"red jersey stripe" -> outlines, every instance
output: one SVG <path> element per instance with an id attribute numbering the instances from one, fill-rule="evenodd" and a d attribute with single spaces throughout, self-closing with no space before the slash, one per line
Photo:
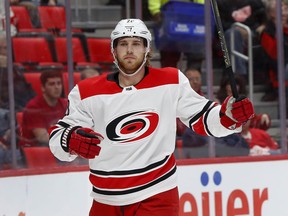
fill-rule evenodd
<path id="1" fill-rule="evenodd" d="M 168 172 L 176 165 L 174 156 L 171 156 L 167 162 L 163 165 L 152 170 L 144 173 L 136 174 L 138 175 L 120 176 L 108 176 L 108 177 L 96 175 L 91 173 L 89 178 L 90 178 L 91 183 L 97 188 L 108 189 L 126 189 L 136 187 L 147 184 L 148 183 L 162 176 Z"/>
<path id="2" fill-rule="evenodd" d="M 201 117 L 192 127 L 195 132 L 201 135 L 203 135 L 207 136 L 208 134 L 206 133 L 205 126 L 203 122 L 204 122 L 204 116 L 202 115 Z"/>

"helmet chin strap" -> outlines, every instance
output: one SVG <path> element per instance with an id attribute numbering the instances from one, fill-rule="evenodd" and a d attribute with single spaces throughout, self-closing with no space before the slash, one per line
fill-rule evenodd
<path id="1" fill-rule="evenodd" d="M 149 49 L 150 48 L 146 48 L 146 50 L 144 58 L 142 63 L 138 69 L 134 72 L 132 74 L 128 74 L 123 71 L 120 67 L 117 60 L 116 59 L 115 54 L 114 56 L 114 52 L 113 51 L 114 62 L 113 62 L 122 74 L 123 75 L 127 77 L 131 77 L 137 74 L 138 74 L 138 73 L 145 64 L 146 62 L 147 56 Z"/>

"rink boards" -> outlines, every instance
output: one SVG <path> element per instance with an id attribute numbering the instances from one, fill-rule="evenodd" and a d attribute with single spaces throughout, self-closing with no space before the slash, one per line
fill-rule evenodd
<path id="1" fill-rule="evenodd" d="M 275 215 L 280 216 L 288 216 L 288 210 L 286 206 L 286 202 L 288 194 L 288 156 L 270 156 L 268 157 L 242 157 L 207 159 L 187 160 L 178 161 L 178 172 L 180 212 L 179 216 L 232 216 L 236 215 L 267 216 Z M 72 216 L 87 215 L 91 204 L 91 200 L 90 196 L 91 186 L 88 180 L 88 167 L 84 166 L 76 167 L 60 167 L 48 169 L 13 171 L 8 171 L 0 172 L 0 215 L 15 216 L 22 212 L 29 216 L 47 216 L 45 215 L 62 216 L 67 215 Z"/>

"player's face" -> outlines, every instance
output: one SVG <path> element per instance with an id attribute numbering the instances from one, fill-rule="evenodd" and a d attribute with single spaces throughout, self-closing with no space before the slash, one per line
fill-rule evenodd
<path id="1" fill-rule="evenodd" d="M 63 88 L 62 83 L 62 79 L 58 77 L 53 77 L 55 78 L 48 78 L 47 82 L 46 83 L 42 88 L 43 93 L 48 97 L 52 99 L 57 99 L 61 97 L 62 89 Z"/>
<path id="2" fill-rule="evenodd" d="M 137 37 L 127 37 L 123 38 L 120 38 L 114 50 L 114 53 L 118 61 L 119 66 L 128 74 L 133 73 L 140 67 L 144 59 L 146 48 L 144 45 L 144 39 Z"/>

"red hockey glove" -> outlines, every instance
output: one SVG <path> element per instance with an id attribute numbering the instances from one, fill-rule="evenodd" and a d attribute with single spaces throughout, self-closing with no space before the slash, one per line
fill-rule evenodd
<path id="1" fill-rule="evenodd" d="M 221 107 L 220 114 L 220 121 L 222 125 L 228 129 L 233 130 L 238 127 L 245 123 L 255 115 L 253 106 L 251 102 L 247 97 L 242 97 L 239 101 L 239 98 L 235 103 L 235 99 L 231 96 L 230 96 L 226 98 Z"/>
<path id="2" fill-rule="evenodd" d="M 92 129 L 88 128 L 74 127 L 70 127 L 65 130 L 61 140 L 62 141 L 61 143 L 64 150 L 72 154 L 76 154 L 84 158 L 88 159 L 92 159 L 99 155 L 99 154 L 101 147 L 99 146 L 100 142 L 104 139 L 102 135 L 93 131 Z"/>

